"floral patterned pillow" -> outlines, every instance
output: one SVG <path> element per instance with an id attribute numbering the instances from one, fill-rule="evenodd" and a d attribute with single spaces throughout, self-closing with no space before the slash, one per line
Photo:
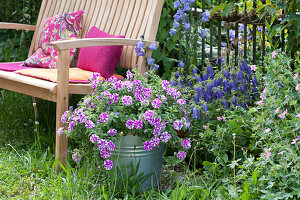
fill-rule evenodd
<path id="1" fill-rule="evenodd" d="M 82 28 L 82 24 L 83 10 L 79 10 L 81 11 L 66 13 L 47 18 L 42 28 L 39 42 L 37 51 L 24 62 L 25 66 L 33 67 L 50 68 L 57 68 L 57 58 L 58 54 L 56 49 L 54 49 L 50 42 L 75 39 L 81 37 Z M 70 63 L 73 59 L 73 56 L 76 49 L 70 49 Z"/>

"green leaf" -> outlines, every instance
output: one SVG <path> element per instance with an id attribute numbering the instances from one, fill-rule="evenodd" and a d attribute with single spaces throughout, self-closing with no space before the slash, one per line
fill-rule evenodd
<path id="1" fill-rule="evenodd" d="M 221 4 L 215 7 L 211 10 L 211 15 L 209 16 L 213 16 L 216 12 L 224 9 L 227 4 L 225 3 L 221 3 Z"/>
<path id="2" fill-rule="evenodd" d="M 235 5 L 233 4 L 235 3 L 229 3 L 224 9 L 222 13 L 222 16 L 228 16 L 229 14 L 233 9 Z"/>
<path id="3" fill-rule="evenodd" d="M 257 180 L 258 172 L 259 171 L 255 170 L 252 175 L 253 182 L 256 186 L 257 183 Z"/>

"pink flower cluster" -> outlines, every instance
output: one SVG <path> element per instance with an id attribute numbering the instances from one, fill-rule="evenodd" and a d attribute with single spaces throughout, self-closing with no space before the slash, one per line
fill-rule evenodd
<path id="1" fill-rule="evenodd" d="M 265 156 L 267 159 L 271 156 L 271 152 L 270 152 L 272 148 L 270 147 L 271 148 L 267 148 L 265 151 Z"/>
<path id="2" fill-rule="evenodd" d="M 220 121 L 224 120 L 222 121 L 226 122 L 226 118 L 223 116 L 221 117 L 217 116 L 217 120 Z"/>

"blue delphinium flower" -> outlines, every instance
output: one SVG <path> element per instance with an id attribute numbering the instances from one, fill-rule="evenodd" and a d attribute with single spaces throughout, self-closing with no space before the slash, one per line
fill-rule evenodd
<path id="1" fill-rule="evenodd" d="M 221 47 L 227 47 L 227 43 L 225 42 L 221 42 Z"/>
<path id="2" fill-rule="evenodd" d="M 148 65 L 154 65 L 154 63 L 155 59 L 154 59 L 150 56 L 147 60 Z"/>
<path id="3" fill-rule="evenodd" d="M 229 83 L 227 79 L 225 79 L 223 83 L 224 88 L 224 92 L 225 91 L 229 94 L 231 90 Z"/>
<path id="4" fill-rule="evenodd" d="M 199 96 L 196 92 L 194 95 L 194 100 L 197 105 L 199 102 Z"/>
<path id="5" fill-rule="evenodd" d="M 236 97 L 233 97 L 232 100 L 233 105 L 235 106 L 239 105 L 237 103 L 237 101 Z"/>
<path id="6" fill-rule="evenodd" d="M 223 73 L 226 78 L 229 79 L 230 79 L 230 75 L 228 71 L 229 70 L 225 70 Z"/>
<path id="7" fill-rule="evenodd" d="M 200 76 L 198 76 L 200 75 L 196 76 L 196 82 L 202 82 L 202 80 Z"/>
<path id="8" fill-rule="evenodd" d="M 203 90 L 204 92 L 204 88 L 202 87 L 198 87 L 194 89 L 196 90 L 194 91 L 198 92 L 199 96 L 203 97 L 204 95 Z"/>
<path id="9" fill-rule="evenodd" d="M 206 33 L 206 30 L 205 29 L 201 29 L 200 34 L 200 35 L 201 38 L 205 37 Z"/>
<path id="10" fill-rule="evenodd" d="M 190 23 L 186 22 L 188 23 L 185 23 L 185 30 L 187 30 L 191 29 L 191 27 Z"/>
<path id="11" fill-rule="evenodd" d="M 156 50 L 157 49 L 156 42 L 152 42 L 149 46 L 148 48 L 151 50 Z"/>
<path id="12" fill-rule="evenodd" d="M 233 79 L 230 83 L 231 85 L 231 89 L 237 91 L 237 86 L 234 80 Z"/>
<path id="13" fill-rule="evenodd" d="M 183 68 L 185 64 L 184 63 L 183 61 L 180 61 L 178 65 L 178 67 L 179 67 Z"/>
<path id="14" fill-rule="evenodd" d="M 150 71 L 157 70 L 160 66 L 156 64 L 150 67 Z"/>
<path id="15" fill-rule="evenodd" d="M 181 80 L 180 79 L 178 83 L 181 88 L 183 88 L 183 81 Z"/>
<path id="16" fill-rule="evenodd" d="M 211 66 L 208 66 L 207 69 L 208 74 L 211 79 L 213 79 L 215 74 L 214 75 L 214 71 Z"/>
<path id="17" fill-rule="evenodd" d="M 176 72 L 175 77 L 177 80 L 180 76 L 180 73 L 178 72 Z"/>
<path id="18" fill-rule="evenodd" d="M 175 22 L 174 21 L 173 26 L 174 29 L 179 27 L 180 24 L 177 22 Z"/>
<path id="19" fill-rule="evenodd" d="M 221 89 L 220 88 L 217 92 L 218 99 L 221 99 L 224 95 Z"/>
<path id="20" fill-rule="evenodd" d="M 238 71 L 237 78 L 239 82 L 243 82 L 244 76 L 243 78 L 243 73 L 240 71 L 239 73 Z"/>
<path id="21" fill-rule="evenodd" d="M 225 63 L 225 60 L 223 56 L 221 56 L 221 65 Z M 217 65 L 219 61 L 219 60 L 217 57 L 216 62 Z"/>
<path id="22" fill-rule="evenodd" d="M 202 76 L 203 81 L 204 81 L 208 80 L 208 76 L 205 72 Z"/>
<path id="23" fill-rule="evenodd" d="M 175 35 L 176 34 L 176 30 L 175 29 L 171 29 L 169 33 L 171 36 Z"/>
<path id="24" fill-rule="evenodd" d="M 258 86 L 259 85 L 255 76 L 254 76 L 252 80 L 254 86 Z"/>
<path id="25" fill-rule="evenodd" d="M 189 11 L 190 9 L 190 3 L 185 3 L 184 6 L 183 11 Z"/>
<path id="26" fill-rule="evenodd" d="M 208 22 L 210 17 L 210 11 L 206 10 L 206 11 L 202 13 L 202 16 L 201 21 L 204 22 Z"/>
<path id="27" fill-rule="evenodd" d="M 208 110 L 207 104 L 204 104 L 203 107 L 203 111 L 206 113 Z"/>
<path id="28" fill-rule="evenodd" d="M 247 92 L 246 91 L 246 86 L 243 84 L 240 85 L 240 89 L 242 92 L 243 93 Z"/>
<path id="29" fill-rule="evenodd" d="M 194 73 L 192 74 L 197 74 L 198 73 L 198 69 L 197 68 L 193 68 L 192 72 Z"/>
<path id="30" fill-rule="evenodd" d="M 175 81 L 171 80 L 170 82 L 170 86 L 171 85 L 174 87 L 177 85 Z"/>
<path id="31" fill-rule="evenodd" d="M 180 1 L 175 1 L 174 4 L 174 8 L 180 8 L 181 6 L 181 5 Z"/>
<path id="32" fill-rule="evenodd" d="M 226 100 L 224 98 L 222 101 L 222 106 L 223 104 L 226 108 L 227 110 L 229 107 L 229 106 Z"/>

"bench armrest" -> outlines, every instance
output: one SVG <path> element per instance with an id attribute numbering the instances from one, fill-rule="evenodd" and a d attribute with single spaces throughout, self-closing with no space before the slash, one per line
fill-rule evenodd
<path id="1" fill-rule="evenodd" d="M 136 43 L 141 40 L 137 39 L 123 38 L 86 38 L 84 39 L 77 39 L 60 41 L 52 42 L 51 43 L 55 49 L 60 50 L 64 50 L 74 48 L 90 47 L 95 46 L 113 46 L 117 45 L 132 46 L 136 46 Z M 145 42 L 145 45 L 148 46 L 152 43 L 150 42 Z M 158 42 L 156 42 L 157 44 L 158 46 Z"/>
<path id="2" fill-rule="evenodd" d="M 8 29 L 23 30 L 35 31 L 36 27 L 35 25 L 17 24 L 19 23 L 8 23 L 0 22 L 0 29 Z"/>

